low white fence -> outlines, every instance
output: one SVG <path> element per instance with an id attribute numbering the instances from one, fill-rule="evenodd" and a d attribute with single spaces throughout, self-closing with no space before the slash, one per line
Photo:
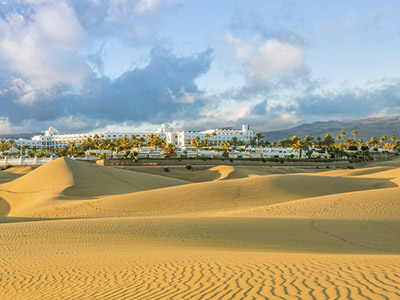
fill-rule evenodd
<path id="1" fill-rule="evenodd" d="M 48 158 L 36 158 L 38 157 L 32 158 L 9 158 L 5 157 L 7 158 L 0 159 L 0 166 L 9 165 L 17 166 L 28 165 L 42 165 L 55 159 L 55 158 L 52 157 Z"/>
<path id="2" fill-rule="evenodd" d="M 36 158 L 38 157 L 30 158 L 10 158 L 4 157 L 6 158 L 0 158 L 0 166 L 9 165 L 15 166 L 34 165 L 42 165 L 56 159 L 56 157 L 42 158 Z M 80 157 L 74 158 L 76 157 L 70 157 L 71 159 L 93 161 L 91 160 L 96 160 L 99 158 L 95 157 Z"/>

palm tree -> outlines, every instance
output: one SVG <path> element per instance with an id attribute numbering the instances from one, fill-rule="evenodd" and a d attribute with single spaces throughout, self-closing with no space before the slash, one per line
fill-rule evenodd
<path id="1" fill-rule="evenodd" d="M 322 148 L 323 142 L 322 138 L 319 136 L 317 136 L 317 140 L 316 145 L 319 147 L 317 148 Z"/>
<path id="2" fill-rule="evenodd" d="M 340 133 L 341 138 L 344 139 L 344 137 L 346 134 L 344 130 L 343 129 Z"/>
<path id="3" fill-rule="evenodd" d="M 88 150 L 89 150 L 95 147 L 95 144 L 93 140 L 90 137 L 88 138 L 82 142 L 81 147 L 81 149 L 85 151 Z"/>
<path id="4" fill-rule="evenodd" d="M 339 135 L 337 135 L 336 138 L 337 141 L 340 141 L 341 140 L 341 136 Z"/>
<path id="5" fill-rule="evenodd" d="M 160 140 L 160 144 L 159 145 L 162 149 L 166 147 L 167 143 L 166 145 L 166 139 L 162 139 L 158 138 Z"/>
<path id="6" fill-rule="evenodd" d="M 12 150 L 15 145 L 15 141 L 12 139 L 11 138 L 8 142 L 10 152 L 11 150 L 12 152 Z"/>
<path id="7" fill-rule="evenodd" d="M 196 149 L 196 156 L 198 156 L 198 152 L 200 147 L 201 147 L 200 139 L 198 136 L 194 138 L 191 141 L 191 145 L 195 147 Z"/>
<path id="8" fill-rule="evenodd" d="M 69 142 L 69 150 L 68 152 L 71 157 L 73 157 L 76 153 L 77 150 L 75 142 Z"/>
<path id="9" fill-rule="evenodd" d="M 229 147 L 231 146 L 231 142 L 228 140 L 226 141 L 225 142 L 225 147 L 227 152 L 229 152 Z"/>
<path id="10" fill-rule="evenodd" d="M 139 147 L 140 150 L 143 146 L 143 143 L 144 145 L 146 141 L 145 141 L 144 137 L 140 137 L 137 141 L 138 141 Z"/>
<path id="11" fill-rule="evenodd" d="M 327 133 L 324 138 L 323 143 L 328 149 L 332 148 L 332 147 L 335 143 L 334 139 L 332 137 L 329 133 Z"/>
<path id="12" fill-rule="evenodd" d="M 390 138 L 392 142 L 394 142 L 396 138 L 394 134 L 392 134 Z"/>
<path id="13" fill-rule="evenodd" d="M 293 135 L 290 139 L 290 145 L 292 145 L 292 144 L 297 142 L 297 141 L 301 139 L 296 135 Z"/>
<path id="14" fill-rule="evenodd" d="M 355 129 L 353 129 L 352 134 L 354 138 L 354 141 L 356 141 L 356 137 L 358 133 Z"/>
<path id="15" fill-rule="evenodd" d="M 301 159 L 302 155 L 302 151 L 308 149 L 308 146 L 306 142 L 300 139 L 298 139 L 294 144 L 293 142 L 292 149 L 295 151 L 299 151 L 299 159 Z"/>
<path id="16" fill-rule="evenodd" d="M 232 137 L 232 143 L 235 147 L 238 143 L 238 138 L 236 137 Z"/>
<path id="17" fill-rule="evenodd" d="M 308 134 L 304 139 L 306 143 L 310 146 L 313 144 L 314 138 L 309 136 Z"/>
<path id="18" fill-rule="evenodd" d="M 369 143 L 368 141 L 368 146 L 371 145 L 379 144 L 378 143 L 378 139 L 375 137 L 371 137 Z"/>
<path id="19" fill-rule="evenodd" d="M 31 147 L 29 145 L 25 144 L 26 145 L 22 145 L 24 146 L 22 147 L 26 156 L 27 152 L 27 150 L 28 152 Z"/>
<path id="20" fill-rule="evenodd" d="M 220 145 L 223 150 L 224 148 L 224 152 L 223 156 L 229 157 L 229 148 L 231 144 L 229 140 L 228 140 L 224 142 L 221 142 Z"/>
<path id="21" fill-rule="evenodd" d="M 135 147 L 137 143 L 136 136 L 135 135 L 131 135 L 131 143 L 132 147 Z"/>
<path id="22" fill-rule="evenodd" d="M 96 134 L 96 136 L 95 134 L 93 138 L 94 146 L 94 147 L 100 150 L 99 145 L 100 147 L 101 142 L 98 134 Z"/>
<path id="23" fill-rule="evenodd" d="M 385 141 L 387 140 L 387 136 L 385 135 L 384 135 L 379 139 L 381 140 L 379 140 L 382 145 L 384 145 Z"/>
<path id="24" fill-rule="evenodd" d="M 4 139 L 3 138 L 0 142 L 0 153 L 5 153 L 3 152 L 7 151 L 9 146 L 7 141 Z"/>
<path id="25" fill-rule="evenodd" d="M 107 146 L 107 149 L 111 151 L 111 158 L 113 158 L 113 154 L 117 147 L 115 143 L 112 141 L 110 141 Z"/>
<path id="26" fill-rule="evenodd" d="M 206 142 L 207 147 L 209 147 L 209 138 L 211 137 L 209 133 L 208 132 L 205 136 Z"/>
<path id="27" fill-rule="evenodd" d="M 213 146 L 215 146 L 215 144 L 214 139 L 216 135 L 217 135 L 215 131 L 214 130 L 211 134 L 211 135 L 213 139 Z"/>
<path id="28" fill-rule="evenodd" d="M 259 145 L 259 143 L 262 138 L 263 138 L 265 137 L 261 134 L 263 133 L 256 133 L 257 145 L 258 147 Z"/>
<path id="29" fill-rule="evenodd" d="M 166 157 L 175 157 L 176 155 L 176 147 L 172 144 L 170 143 L 164 147 L 163 150 L 164 150 L 163 152 Z"/>
<path id="30" fill-rule="evenodd" d="M 125 152 L 127 148 L 129 148 L 131 144 L 130 145 L 130 140 L 125 136 L 121 139 L 120 140 L 120 146 L 123 148 L 124 152 Z"/>
<path id="31" fill-rule="evenodd" d="M 154 146 L 154 144 L 156 136 L 153 134 L 149 134 L 146 139 L 147 139 L 147 142 L 149 146 Z"/>

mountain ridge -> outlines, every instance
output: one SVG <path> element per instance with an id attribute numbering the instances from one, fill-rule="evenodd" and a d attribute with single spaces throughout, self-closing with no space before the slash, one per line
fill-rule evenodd
<path id="1" fill-rule="evenodd" d="M 319 136 L 323 137 L 328 133 L 335 137 L 340 134 L 341 129 L 345 131 L 347 137 L 352 137 L 351 133 L 354 128 L 357 132 L 357 138 L 369 139 L 370 137 L 375 136 L 379 139 L 381 136 L 385 135 L 389 138 L 393 134 L 398 138 L 400 138 L 400 116 L 369 118 L 353 120 L 340 120 L 318 121 L 311 123 L 302 124 L 288 129 L 263 132 L 264 140 L 267 140 L 271 142 L 276 142 L 282 139 L 289 138 L 296 135 L 303 139 L 307 135 L 315 137 Z"/>

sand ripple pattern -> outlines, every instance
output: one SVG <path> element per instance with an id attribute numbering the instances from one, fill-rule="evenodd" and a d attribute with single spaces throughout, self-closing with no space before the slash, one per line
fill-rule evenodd
<path id="1" fill-rule="evenodd" d="M 346 257 L 314 255 L 271 254 L 248 252 L 187 252 L 181 250 L 178 254 L 171 251 L 157 253 L 151 250 L 152 254 L 142 252 L 124 253 L 111 252 L 70 256 L 71 260 L 66 268 L 61 253 L 31 260 L 26 266 L 16 264 L 10 259 L 2 259 L 0 272 L 1 280 L 0 299 L 7 299 L 274 299 L 296 299 L 300 300 L 333 299 L 400 299 L 400 260 L 399 256 L 362 256 Z M 100 258 L 104 259 L 102 265 L 97 263 Z"/>

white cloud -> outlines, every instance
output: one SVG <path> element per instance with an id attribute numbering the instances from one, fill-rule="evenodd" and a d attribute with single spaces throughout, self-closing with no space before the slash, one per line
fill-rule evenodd
<path id="1" fill-rule="evenodd" d="M 390 115 L 389 109 L 387 108 L 383 108 L 383 109 L 377 112 L 372 113 L 367 116 L 369 118 L 376 118 L 385 117 Z"/>
<path id="2" fill-rule="evenodd" d="M 20 78 L 15 78 L 12 82 L 13 84 L 10 88 L 11 91 L 15 93 L 18 97 L 17 101 L 22 104 L 29 104 L 27 105 L 34 103 L 37 98 L 37 93 L 33 87 Z"/>
<path id="3" fill-rule="evenodd" d="M 35 90 L 26 97 L 22 95 L 22 103 L 36 102 L 35 92 L 44 92 L 58 85 L 76 85 L 81 83 L 85 76 L 89 72 L 87 64 L 76 54 L 85 39 L 85 33 L 78 20 L 73 9 L 64 1 L 40 1 L 32 3 L 32 15 L 28 16 L 15 12 L 7 14 L 4 18 L 0 18 L 0 56 L 5 62 L 5 66 L 20 77 L 20 81 L 24 82 L 25 87 L 30 86 Z M 21 86 L 21 82 L 17 82 L 17 86 Z"/>
<path id="4" fill-rule="evenodd" d="M 225 37 L 226 41 L 234 45 L 234 51 L 235 57 L 236 59 L 245 60 L 249 60 L 252 58 L 253 54 L 253 47 L 247 43 L 240 39 L 235 37 L 230 33 L 228 33 Z"/>
<path id="5" fill-rule="evenodd" d="M 145 26 L 137 25 L 139 26 L 135 26 L 132 30 L 132 35 L 135 41 L 147 42 L 147 41 L 151 40 L 151 33 L 149 28 Z"/>
<path id="6" fill-rule="evenodd" d="M 259 80 L 264 81 L 272 77 L 281 75 L 288 70 L 295 69 L 301 67 L 303 63 L 304 51 L 300 48 L 296 46 L 273 39 L 265 42 L 258 50 L 258 54 L 250 60 L 249 70 L 251 75 Z"/>
<path id="7" fill-rule="evenodd" d="M 195 102 L 195 98 L 196 94 L 194 93 L 190 93 L 185 90 L 184 87 L 181 87 L 179 93 L 175 94 L 174 94 L 172 90 L 168 88 L 167 90 L 172 100 L 177 103 L 189 104 L 193 104 Z"/>
<path id="8" fill-rule="evenodd" d="M 69 115 L 56 120 L 51 122 L 51 126 L 55 126 L 57 128 L 62 128 L 67 129 L 70 131 L 76 132 L 80 130 L 84 130 L 88 128 L 90 120 L 86 119 L 88 118 L 83 119 L 75 116 Z"/>
<path id="9" fill-rule="evenodd" d="M 57 2 L 54 4 L 44 6 L 37 9 L 32 21 L 32 30 L 39 35 L 41 42 L 52 45 L 56 49 L 72 51 L 77 49 L 77 48 L 85 38 L 84 32 L 75 14 L 74 9 L 64 2 Z"/>
<path id="10" fill-rule="evenodd" d="M 226 41 L 234 46 L 235 59 L 241 60 L 245 61 L 248 73 L 250 77 L 262 82 L 274 77 L 283 77 L 288 72 L 299 68 L 303 66 L 304 54 L 304 49 L 295 45 L 275 39 L 270 39 L 265 41 L 259 42 L 258 37 L 254 37 L 251 41 L 245 41 L 236 37 L 230 33 L 225 36 Z"/>
<path id="11" fill-rule="evenodd" d="M 0 117 L 0 133 L 9 133 L 10 131 L 11 123 L 10 125 L 9 120 L 8 118 Z"/>
<path id="12" fill-rule="evenodd" d="M 139 16 L 155 12 L 160 6 L 160 0 L 138 0 L 134 1 L 130 0 L 111 0 L 109 2 L 107 16 L 106 20 L 109 22 L 118 22 L 125 19 L 131 17 L 134 13 L 134 15 Z M 98 5 L 103 5 L 99 3 L 99 4 L 95 3 Z"/>
<path id="13" fill-rule="evenodd" d="M 160 1 L 158 0 L 139 0 L 136 5 L 135 10 L 136 13 L 138 14 L 142 14 L 146 13 L 151 12 L 157 9 L 160 3 Z"/>

